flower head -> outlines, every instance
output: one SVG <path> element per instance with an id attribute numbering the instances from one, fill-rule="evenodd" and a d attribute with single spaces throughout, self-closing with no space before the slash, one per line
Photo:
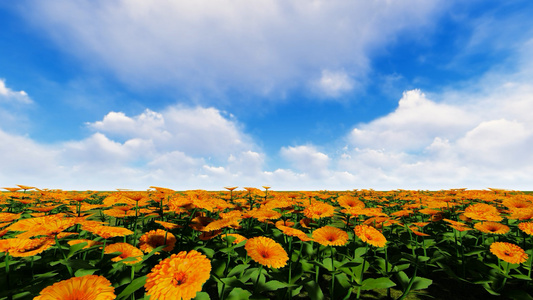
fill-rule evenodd
<path id="1" fill-rule="evenodd" d="M 490 251 L 500 259 L 509 263 L 517 264 L 527 261 L 528 256 L 522 248 L 514 244 L 509 243 L 505 242 L 493 242 L 490 247 Z"/>
<path id="2" fill-rule="evenodd" d="M 529 235 L 533 235 L 533 222 L 523 222 L 518 225 L 519 229 L 523 231 L 524 232 Z"/>
<path id="3" fill-rule="evenodd" d="M 264 266 L 275 268 L 279 268 L 285 266 L 287 262 L 288 258 L 287 252 L 283 248 L 280 244 L 269 238 L 260 236 L 262 237 L 255 237 L 250 239 L 246 242 L 245 247 L 248 255 L 255 261 Z"/>
<path id="4" fill-rule="evenodd" d="M 499 222 L 503 219 L 500 214 L 497 208 L 491 205 L 483 203 L 478 203 L 471 205 L 466 208 L 464 214 L 467 217 L 475 220 Z"/>
<path id="5" fill-rule="evenodd" d="M 210 278 L 211 264 L 208 258 L 204 255 L 194 250 L 188 253 L 184 251 L 172 255 L 155 266 L 147 276 L 145 287 L 147 294 L 151 296 L 150 299 L 191 299 L 195 297 L 197 292 L 201 290 L 203 284 Z"/>
<path id="6" fill-rule="evenodd" d="M 140 238 L 139 248 L 146 253 L 148 253 L 159 246 L 166 245 L 166 247 L 162 249 L 165 251 L 172 251 L 174 248 L 176 242 L 176 238 L 172 233 L 159 229 L 153 230 L 146 233 Z M 159 252 L 154 253 L 159 255 Z"/>
<path id="7" fill-rule="evenodd" d="M 52 285 L 45 288 L 41 291 L 39 296 L 35 297 L 34 300 L 44 300 L 67 299 L 105 300 L 115 299 L 114 289 L 111 285 L 110 281 L 105 278 L 106 277 L 95 275 L 87 275 L 80 277 L 75 277 L 55 283 Z"/>
<path id="8" fill-rule="evenodd" d="M 354 229 L 355 234 L 363 241 L 374 246 L 379 247 L 383 247 L 385 246 L 387 241 L 384 235 L 379 231 L 373 227 L 366 225 L 357 225 Z"/>
<path id="9" fill-rule="evenodd" d="M 312 219 L 319 219 L 327 217 L 332 217 L 334 214 L 334 207 L 331 205 L 326 203 L 320 202 L 315 202 L 306 208 L 303 212 L 306 217 Z"/>
<path id="10" fill-rule="evenodd" d="M 342 246 L 346 244 L 348 239 L 348 234 L 344 231 L 338 228 L 330 226 L 325 226 L 315 230 L 312 235 L 314 241 L 324 246 Z"/>
<path id="11" fill-rule="evenodd" d="M 117 243 L 106 246 L 105 251 L 106 254 L 117 252 L 121 252 L 120 256 L 110 259 L 116 262 L 121 261 L 127 258 L 135 258 L 135 260 L 129 260 L 122 263 L 129 264 L 134 264 L 142 261 L 143 252 L 134 246 L 127 243 Z"/>
<path id="12" fill-rule="evenodd" d="M 500 234 L 504 234 L 510 231 L 509 227 L 503 224 L 495 222 L 487 221 L 483 222 L 477 223 L 474 226 L 474 228 L 480 231 L 485 233 Z"/>

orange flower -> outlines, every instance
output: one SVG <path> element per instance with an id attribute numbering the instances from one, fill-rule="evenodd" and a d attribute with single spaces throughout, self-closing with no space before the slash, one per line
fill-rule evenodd
<path id="1" fill-rule="evenodd" d="M 469 218 L 476 220 L 485 221 L 491 221 L 498 222 L 503 219 L 497 209 L 497 208 L 491 205 L 483 203 L 478 203 L 468 206 L 465 210 L 464 215 Z"/>
<path id="2" fill-rule="evenodd" d="M 431 236 L 428 234 L 424 233 L 420 231 L 419 231 L 417 226 L 412 226 L 408 227 L 415 235 L 420 236 Z"/>
<path id="3" fill-rule="evenodd" d="M 352 196 L 344 195 L 337 198 L 337 203 L 342 207 L 347 209 L 350 208 L 364 208 L 365 206 L 364 202 L 363 202 Z"/>
<path id="4" fill-rule="evenodd" d="M 234 239 L 233 244 L 238 244 L 243 241 L 247 240 L 247 238 L 241 235 L 237 234 L 226 234 L 222 236 L 223 238 L 228 237 L 235 237 L 235 241 Z"/>
<path id="5" fill-rule="evenodd" d="M 286 265 L 288 259 L 288 255 L 281 245 L 269 238 L 260 236 L 262 237 L 255 237 L 250 239 L 246 242 L 245 247 L 248 255 L 255 261 L 264 266 L 275 268 L 277 269 Z"/>
<path id="6" fill-rule="evenodd" d="M 334 208 L 333 206 L 326 203 L 320 202 L 315 202 L 306 208 L 303 212 L 306 217 L 312 219 L 319 219 L 327 217 L 332 217 L 334 214 Z"/>
<path id="7" fill-rule="evenodd" d="M 172 233 L 159 229 L 153 230 L 146 233 L 140 238 L 139 248 L 146 253 L 150 252 L 154 249 L 158 247 L 164 245 L 168 245 L 161 250 L 169 252 L 173 250 L 176 242 L 176 238 Z M 154 253 L 159 255 L 159 252 Z"/>
<path id="8" fill-rule="evenodd" d="M 80 277 L 75 277 L 55 283 L 52 285 L 45 288 L 41 291 L 39 296 L 35 297 L 34 300 L 45 300 L 68 299 L 102 300 L 106 300 L 115 299 L 114 289 L 111 285 L 110 281 L 105 278 L 106 277 L 95 275 L 88 275 Z"/>
<path id="9" fill-rule="evenodd" d="M 86 249 L 96 245 L 101 245 L 102 243 L 87 239 L 75 239 L 77 240 L 73 240 L 66 242 L 71 246 L 82 243 L 86 242 L 88 244 L 82 249 Z"/>
<path id="10" fill-rule="evenodd" d="M 42 252 L 46 250 L 52 246 L 55 242 L 55 240 L 47 237 L 35 239 L 18 238 L 1 240 L 0 241 L 0 252 L 8 252 L 11 256 L 18 257 L 26 257 L 33 256 Z"/>
<path id="11" fill-rule="evenodd" d="M 387 241 L 384 235 L 376 229 L 370 226 L 366 225 L 357 225 L 354 229 L 355 234 L 363 241 L 374 246 L 379 247 L 383 247 L 385 246 Z"/>
<path id="12" fill-rule="evenodd" d="M 104 252 L 107 254 L 116 252 L 120 252 L 122 253 L 118 256 L 110 260 L 117 262 L 127 258 L 135 258 L 135 260 L 129 260 L 122 263 L 129 264 L 134 264 L 142 261 L 143 252 L 137 248 L 127 243 L 114 243 L 116 244 L 111 244 L 106 247 Z"/>
<path id="13" fill-rule="evenodd" d="M 0 213 L 0 222 L 11 222 L 17 219 L 21 216 L 21 213 L 15 214 L 17 213 L 11 213 L 4 212 Z"/>
<path id="14" fill-rule="evenodd" d="M 250 212 L 252 217 L 256 218 L 257 220 L 261 222 L 265 222 L 267 220 L 277 219 L 281 218 L 282 214 L 278 212 L 270 209 L 258 209 L 260 210 L 255 210 L 251 212 Z"/>
<path id="15" fill-rule="evenodd" d="M 277 228 L 282 231 L 285 235 L 298 237 L 301 241 L 311 241 L 312 239 L 307 236 L 304 232 L 295 228 L 290 227 L 282 225 L 276 225 Z"/>
<path id="16" fill-rule="evenodd" d="M 165 228 L 166 229 L 170 230 L 180 228 L 183 226 L 176 224 L 172 223 L 163 221 L 155 220 L 155 223 L 159 224 Z"/>
<path id="17" fill-rule="evenodd" d="M 231 227 L 236 228 L 234 227 L 239 227 L 239 219 L 235 218 L 228 218 L 224 219 L 221 219 L 213 221 L 203 228 L 200 230 L 206 232 L 212 231 L 216 231 L 227 227 Z"/>
<path id="18" fill-rule="evenodd" d="M 403 210 L 397 211 L 393 213 L 389 214 L 392 216 L 401 217 L 407 217 L 414 213 L 413 212 L 412 210 L 404 209 Z"/>
<path id="19" fill-rule="evenodd" d="M 500 259 L 509 263 L 517 264 L 527 261 L 528 256 L 522 248 L 514 244 L 509 243 L 505 242 L 493 242 L 490 247 L 490 251 Z"/>
<path id="20" fill-rule="evenodd" d="M 472 229 L 466 226 L 464 226 L 452 224 L 450 225 L 449 226 L 456 230 L 460 231 L 461 232 L 470 230 Z"/>
<path id="21" fill-rule="evenodd" d="M 172 299 L 191 299 L 195 297 L 197 292 L 201 290 L 204 283 L 210 278 L 211 264 L 208 258 L 195 250 L 193 250 L 188 253 L 184 251 L 172 255 L 155 266 L 147 276 L 145 287 L 148 296 L 149 294 L 151 299 L 155 300 Z"/>
<path id="22" fill-rule="evenodd" d="M 502 234 L 509 232 L 510 228 L 507 226 L 503 224 L 495 222 L 487 221 L 486 222 L 482 222 L 474 224 L 474 228 L 480 231 L 485 233 Z"/>
<path id="23" fill-rule="evenodd" d="M 313 231 L 312 236 L 314 241 L 324 246 L 342 246 L 346 244 L 348 239 L 348 234 L 344 231 L 338 228 L 330 226 L 325 226 L 320 228 Z"/>
<path id="24" fill-rule="evenodd" d="M 519 229 L 523 231 L 524 232 L 529 235 L 533 235 L 533 222 L 523 222 L 518 225 Z"/>
<path id="25" fill-rule="evenodd" d="M 106 226 L 100 225 L 96 225 L 98 226 L 83 226 L 82 228 L 85 230 L 98 235 L 105 239 L 118 236 L 124 236 L 134 234 L 131 230 L 121 227 Z"/>

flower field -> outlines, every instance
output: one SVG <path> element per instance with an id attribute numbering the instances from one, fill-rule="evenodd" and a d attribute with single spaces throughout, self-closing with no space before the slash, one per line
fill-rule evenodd
<path id="1" fill-rule="evenodd" d="M 300 192 L 278 192 L 266 187 L 262 189 L 229 187 L 222 191 L 195 190 L 180 192 L 165 188 L 151 187 L 147 191 L 85 192 L 43 190 L 21 184 L 0 194 L 0 299 L 314 299 L 532 299 L 533 211 L 533 195 L 524 192 L 493 189 L 479 190 L 410 191 L 406 190 L 384 191 L 365 190 Z"/>

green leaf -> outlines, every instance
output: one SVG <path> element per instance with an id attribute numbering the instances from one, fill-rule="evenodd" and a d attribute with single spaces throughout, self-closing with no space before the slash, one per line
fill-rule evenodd
<path id="1" fill-rule="evenodd" d="M 362 284 L 361 289 L 364 290 L 372 290 L 376 289 L 389 288 L 395 286 L 396 284 L 386 277 L 382 277 L 378 278 L 369 278 L 363 281 Z"/>
<path id="2" fill-rule="evenodd" d="M 240 264 L 235 267 L 228 273 L 227 277 L 231 277 L 237 275 L 237 274 L 241 274 L 245 269 L 249 267 L 249 264 Z"/>
<path id="3" fill-rule="evenodd" d="M 146 284 L 147 276 L 143 276 L 138 278 L 137 278 L 132 281 L 117 297 L 119 299 L 125 299 L 127 298 L 136 291 L 141 288 Z"/>
<path id="4" fill-rule="evenodd" d="M 90 275 L 94 274 L 94 272 L 101 270 L 99 269 L 79 269 L 73 274 L 77 277 L 81 277 L 86 275 Z"/>
<path id="5" fill-rule="evenodd" d="M 252 295 L 249 291 L 241 289 L 242 288 L 233 288 L 232 290 L 225 299 L 230 300 L 245 300 L 250 299 L 251 294 Z"/>
<path id="6" fill-rule="evenodd" d="M 402 289 L 406 289 L 408 285 L 410 280 L 408 276 L 402 271 L 399 272 L 395 274 L 396 279 L 400 282 L 400 284 L 402 287 Z"/>
<path id="7" fill-rule="evenodd" d="M 70 245 L 69 253 L 68 251 L 67 258 L 68 258 L 72 257 L 76 252 L 82 249 L 89 244 L 87 242 L 83 242 L 81 243 L 72 245 L 71 247 Z"/>
<path id="8" fill-rule="evenodd" d="M 528 276 L 523 274 L 518 274 L 514 275 L 510 275 L 513 277 L 518 279 L 530 281 L 532 279 Z"/>
<path id="9" fill-rule="evenodd" d="M 275 280 L 271 280 L 263 284 L 258 287 L 259 291 L 272 291 L 287 287 L 288 285 L 279 281 Z"/>
<path id="10" fill-rule="evenodd" d="M 325 297 L 319 285 L 315 282 L 311 280 L 309 281 L 307 281 L 304 285 L 305 290 L 307 291 L 308 295 L 311 299 L 312 300 L 321 300 L 325 299 Z"/>
<path id="11" fill-rule="evenodd" d="M 195 300 L 210 300 L 210 297 L 208 293 L 204 292 L 198 292 L 196 295 Z"/>
<path id="12" fill-rule="evenodd" d="M 417 276 L 415 279 L 411 288 L 411 290 L 419 290 L 428 288 L 432 283 L 432 280 L 427 278 L 419 277 Z"/>

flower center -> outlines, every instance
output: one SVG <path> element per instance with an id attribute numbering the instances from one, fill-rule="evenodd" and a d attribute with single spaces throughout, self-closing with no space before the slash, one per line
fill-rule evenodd
<path id="1" fill-rule="evenodd" d="M 181 272 L 174 274 L 174 276 L 172 280 L 172 284 L 175 284 L 173 285 L 178 286 L 184 283 L 187 279 L 187 277 L 185 273 Z"/>
<path id="2" fill-rule="evenodd" d="M 260 255 L 264 258 L 269 258 L 270 255 L 269 255 L 268 251 L 261 251 Z"/>

